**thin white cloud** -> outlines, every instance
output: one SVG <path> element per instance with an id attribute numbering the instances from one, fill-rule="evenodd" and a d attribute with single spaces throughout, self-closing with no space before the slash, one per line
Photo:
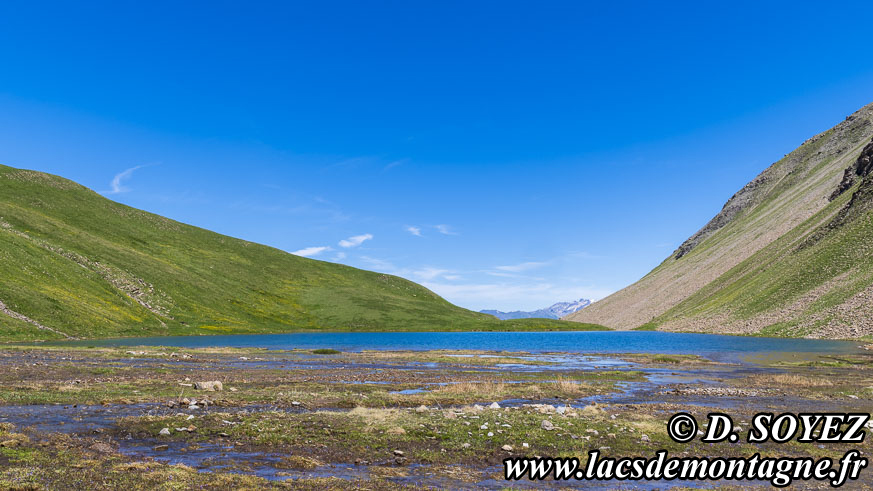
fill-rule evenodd
<path id="1" fill-rule="evenodd" d="M 393 264 L 387 261 L 367 256 L 360 256 L 360 259 L 370 267 L 379 272 L 388 273 L 394 273 L 397 269 Z"/>
<path id="2" fill-rule="evenodd" d="M 453 231 L 448 225 L 442 224 L 438 224 L 440 225 L 435 225 L 434 228 L 440 233 L 444 235 L 459 235 L 458 233 Z"/>
<path id="3" fill-rule="evenodd" d="M 411 234 L 418 237 L 423 237 L 422 232 L 420 227 L 412 226 L 407 226 L 406 225 L 405 230 Z"/>
<path id="4" fill-rule="evenodd" d="M 341 260 L 346 258 L 347 256 L 345 252 L 338 252 L 335 257 L 334 260 Z"/>
<path id="5" fill-rule="evenodd" d="M 497 266 L 496 269 L 502 271 L 515 273 L 527 271 L 539 268 L 544 266 L 548 264 L 547 262 L 526 262 L 521 264 L 511 265 Z"/>
<path id="6" fill-rule="evenodd" d="M 412 275 L 423 280 L 432 280 L 438 277 L 445 277 L 445 273 L 451 273 L 451 271 L 449 270 L 430 267 L 426 267 L 418 270 L 412 271 Z"/>
<path id="7" fill-rule="evenodd" d="M 353 236 L 343 240 L 339 241 L 338 246 L 345 248 L 349 248 L 356 247 L 362 244 L 364 241 L 373 239 L 373 234 L 363 234 L 361 235 Z"/>
<path id="8" fill-rule="evenodd" d="M 110 184 L 111 189 L 105 193 L 108 194 L 117 194 L 130 191 L 130 188 L 124 186 L 123 182 L 129 179 L 136 170 L 145 167 L 142 165 L 129 168 L 115 175 Z"/>
<path id="9" fill-rule="evenodd" d="M 292 254 L 304 257 L 308 257 L 315 256 L 331 249 L 327 246 L 315 246 L 313 247 L 309 247 L 290 253 Z"/>

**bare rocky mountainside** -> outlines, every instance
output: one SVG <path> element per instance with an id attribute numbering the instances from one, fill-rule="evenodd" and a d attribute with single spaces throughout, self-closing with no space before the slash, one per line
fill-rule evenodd
<path id="1" fill-rule="evenodd" d="M 834 338 L 856 338 L 873 335 L 873 141 L 873 104 L 867 105 L 830 130 L 813 137 L 760 174 L 728 200 L 720 212 L 657 267 L 634 284 L 565 318 L 574 321 L 599 323 L 615 329 L 648 329 Z"/>

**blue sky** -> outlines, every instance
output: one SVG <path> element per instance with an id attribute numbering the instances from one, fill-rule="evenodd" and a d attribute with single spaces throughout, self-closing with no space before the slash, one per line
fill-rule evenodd
<path id="1" fill-rule="evenodd" d="M 0 163 L 64 175 L 123 203 L 206 228 L 316 258 L 405 276 L 468 308 L 531 309 L 581 297 L 597 299 L 640 278 L 715 214 L 732 194 L 772 162 L 873 99 L 873 66 L 866 20 L 873 14 L 871 2 L 829 4 L 793 2 L 397 2 L 151 2 L 69 3 L 9 2 L 0 3 Z"/>

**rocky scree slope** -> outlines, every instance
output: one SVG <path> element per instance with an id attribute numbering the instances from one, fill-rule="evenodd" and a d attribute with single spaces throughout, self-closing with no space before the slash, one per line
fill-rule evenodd
<path id="1" fill-rule="evenodd" d="M 759 175 L 729 199 L 721 211 L 656 268 L 634 284 L 570 316 L 568 320 L 599 323 L 617 329 L 650 329 L 836 338 L 873 336 L 873 163 L 873 103 L 857 111 L 835 127 L 812 138 Z"/>

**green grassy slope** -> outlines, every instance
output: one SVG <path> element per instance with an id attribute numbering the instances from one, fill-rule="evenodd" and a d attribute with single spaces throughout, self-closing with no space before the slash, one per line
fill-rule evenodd
<path id="1" fill-rule="evenodd" d="M 115 203 L 69 180 L 42 173 L 0 166 L 0 339 L 44 339 L 152 335 L 277 332 L 307 329 L 344 330 L 434 330 L 593 329 L 599 326 L 581 326 L 559 321 L 504 322 L 453 305 L 423 287 L 401 278 L 291 255 L 276 249 L 224 236 Z"/>
<path id="2" fill-rule="evenodd" d="M 873 103 L 857 111 L 835 127 L 812 138 L 761 173 L 728 201 L 721 212 L 640 281 L 569 317 L 573 320 L 603 324 L 610 327 L 837 338 L 873 336 L 873 175 L 845 180 L 864 158 L 869 171 L 873 120 Z"/>

